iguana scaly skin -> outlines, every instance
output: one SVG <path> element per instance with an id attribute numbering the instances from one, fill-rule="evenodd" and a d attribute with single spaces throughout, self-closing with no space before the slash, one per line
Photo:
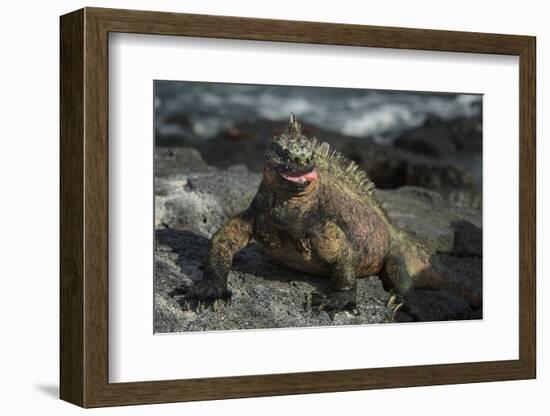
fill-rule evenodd
<path id="1" fill-rule="evenodd" d="M 232 297 L 226 281 L 234 255 L 253 240 L 259 243 L 269 256 L 292 269 L 330 278 L 332 291 L 327 294 L 315 293 L 310 300 L 311 305 L 330 310 L 352 309 L 356 304 L 356 278 L 379 274 L 385 284 L 403 293 L 412 288 L 443 288 L 464 292 L 462 288 L 442 279 L 431 253 L 415 238 L 393 226 L 373 193 L 374 185 L 357 165 L 331 149 L 327 143 L 321 143 L 304 135 L 301 126 L 292 115 L 288 131 L 271 139 L 266 152 L 265 167 L 259 189 L 249 208 L 227 221 L 212 237 L 210 251 L 203 280 L 189 289 L 188 297 L 199 302 L 211 302 Z"/>

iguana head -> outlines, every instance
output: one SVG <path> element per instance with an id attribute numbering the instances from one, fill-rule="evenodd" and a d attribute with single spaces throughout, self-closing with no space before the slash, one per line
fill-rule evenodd
<path id="1" fill-rule="evenodd" d="M 318 179 L 314 158 L 315 141 L 305 136 L 303 133 L 301 125 L 296 119 L 293 113 L 291 114 L 290 121 L 288 128 L 285 132 L 273 138 L 268 145 L 265 156 L 266 160 L 266 169 L 274 179 L 277 182 L 288 187 L 299 189 L 303 189 L 313 182 Z"/>

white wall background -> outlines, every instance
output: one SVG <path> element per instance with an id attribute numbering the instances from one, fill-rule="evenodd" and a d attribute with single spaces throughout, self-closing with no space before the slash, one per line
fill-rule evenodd
<path id="1" fill-rule="evenodd" d="M 539 359 L 537 380 L 330 394 L 324 394 L 181 404 L 173 404 L 87 411 L 88 414 L 191 414 L 195 415 L 226 414 L 307 414 L 370 413 L 439 415 L 490 414 L 508 415 L 549 409 L 550 365 L 544 354 L 550 332 L 542 332 L 549 310 L 542 303 L 550 298 L 549 285 L 543 281 L 549 266 L 543 250 L 550 237 L 550 225 L 541 215 L 550 208 L 549 191 L 542 192 L 550 171 L 541 165 L 550 162 L 550 145 L 546 143 L 543 128 L 546 103 L 550 101 L 550 90 L 546 74 L 550 69 L 550 29 L 545 2 L 532 0 L 514 1 L 496 1 L 464 0 L 457 2 L 390 0 L 369 3 L 350 0 L 326 3 L 285 0 L 258 2 L 239 0 L 221 2 L 213 0 L 173 1 L 166 0 L 82 1 L 54 0 L 47 2 L 4 2 L 0 18 L 1 41 L 0 86 L 0 187 L 2 194 L 0 221 L 1 342 L 0 347 L 0 408 L 3 414 L 24 414 L 32 412 L 61 415 L 78 414 L 83 410 L 58 400 L 58 127 L 59 52 L 58 16 L 84 6 L 96 6 L 303 20 L 536 35 L 538 44 L 538 213 L 538 307 Z"/>

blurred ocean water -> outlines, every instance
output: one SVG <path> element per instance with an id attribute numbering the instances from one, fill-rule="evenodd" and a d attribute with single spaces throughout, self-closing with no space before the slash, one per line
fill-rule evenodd
<path id="1" fill-rule="evenodd" d="M 381 143 L 389 143 L 403 131 L 423 124 L 428 117 L 437 117 L 444 120 L 480 115 L 482 105 L 482 96 L 477 94 L 434 93 L 290 86 L 253 85 L 175 81 L 155 81 L 155 100 L 156 128 L 158 133 L 168 135 L 174 134 L 189 135 L 206 139 L 214 137 L 221 131 L 241 122 L 252 122 L 260 120 L 282 121 L 288 119 L 290 112 L 294 112 L 301 121 L 329 130 L 356 137 L 370 137 Z"/>

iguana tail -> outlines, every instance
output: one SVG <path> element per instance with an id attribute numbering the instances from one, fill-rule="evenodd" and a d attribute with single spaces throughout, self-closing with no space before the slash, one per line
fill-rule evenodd
<path id="1" fill-rule="evenodd" d="M 444 290 L 449 290 L 469 300 L 474 307 L 480 307 L 481 301 L 479 294 L 471 290 L 466 286 L 446 275 L 439 262 L 436 253 L 428 249 L 417 239 L 412 235 L 389 224 L 391 240 L 388 254 L 383 268 L 380 274 L 385 285 L 395 289 L 405 296 L 410 289 Z"/>
<path id="2" fill-rule="evenodd" d="M 389 224 L 390 238 L 390 247 L 381 275 L 384 282 L 402 293 L 405 293 L 414 288 L 435 288 L 441 279 L 439 272 L 434 267 L 431 253 L 415 238 L 412 235 Z"/>

